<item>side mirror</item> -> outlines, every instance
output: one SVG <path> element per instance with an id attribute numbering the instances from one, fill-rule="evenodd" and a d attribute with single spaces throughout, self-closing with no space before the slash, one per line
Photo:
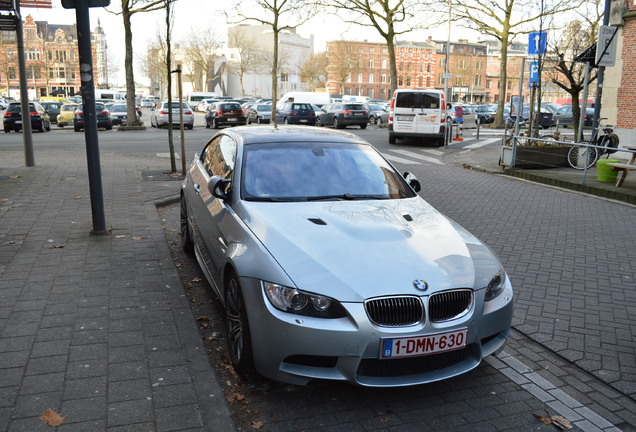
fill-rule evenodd
<path id="1" fill-rule="evenodd" d="M 231 180 L 222 178 L 219 176 L 214 176 L 209 179 L 208 185 L 208 190 L 212 196 L 227 201 L 229 197 L 226 191 L 226 187 L 231 183 Z"/>
<path id="2" fill-rule="evenodd" d="M 421 185 L 419 181 L 417 179 L 415 175 L 409 172 L 405 172 L 403 175 L 404 178 L 416 193 L 417 192 L 421 191 Z"/>

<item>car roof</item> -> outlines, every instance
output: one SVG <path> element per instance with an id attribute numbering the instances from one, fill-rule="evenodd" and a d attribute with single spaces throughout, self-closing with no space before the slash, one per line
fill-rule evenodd
<path id="1" fill-rule="evenodd" d="M 286 125 L 282 126 L 266 125 L 261 126 L 241 126 L 228 129 L 224 129 L 222 133 L 232 136 L 233 135 L 247 145 L 271 143 L 312 142 L 322 142 L 364 144 L 369 145 L 369 143 L 356 135 L 348 132 L 339 131 L 307 126 L 294 126 Z"/>

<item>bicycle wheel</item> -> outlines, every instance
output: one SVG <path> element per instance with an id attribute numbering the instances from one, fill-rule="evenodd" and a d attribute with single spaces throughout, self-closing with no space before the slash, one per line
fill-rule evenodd
<path id="1" fill-rule="evenodd" d="M 580 170 L 592 167 L 595 163 L 598 158 L 598 151 L 594 148 L 581 145 L 573 145 L 570 149 L 568 153 L 568 162 L 572 168 Z"/>
<path id="2" fill-rule="evenodd" d="M 597 141 L 597 146 L 603 146 L 603 149 L 598 149 L 601 154 L 605 154 L 609 155 L 616 152 L 619 144 L 619 139 L 617 135 L 613 133 L 601 136 Z"/>

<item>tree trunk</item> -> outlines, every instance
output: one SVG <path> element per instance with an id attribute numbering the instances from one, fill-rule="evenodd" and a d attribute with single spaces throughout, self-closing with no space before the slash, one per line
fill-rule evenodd
<path id="1" fill-rule="evenodd" d="M 141 122 L 137 118 L 135 102 L 135 85 L 133 69 L 133 56 L 132 39 L 131 20 L 132 14 L 128 5 L 127 2 L 122 2 L 122 12 L 125 36 L 125 66 L 126 88 L 126 94 L 128 126 L 141 126 Z"/>
<path id="2" fill-rule="evenodd" d="M 276 123 L 276 114 L 278 94 L 277 78 L 278 72 L 278 43 L 279 33 L 278 26 L 274 24 L 273 29 L 273 38 L 274 36 L 273 45 L 274 43 L 273 50 L 272 73 L 271 71 L 272 79 L 272 109 L 271 122 Z"/>
<path id="3" fill-rule="evenodd" d="M 507 80 L 507 58 L 509 34 L 508 28 L 502 32 L 501 45 L 500 70 L 499 93 L 498 107 L 493 125 L 495 127 L 500 127 L 504 125 L 504 119 L 503 115 L 504 111 L 504 106 L 506 102 Z"/>
<path id="4" fill-rule="evenodd" d="M 394 33 L 392 25 L 387 32 L 386 40 L 389 57 L 391 87 L 390 85 L 390 93 L 391 94 L 387 95 L 389 100 L 395 91 L 398 87 L 397 78 L 397 70 L 395 54 L 394 41 Z"/>

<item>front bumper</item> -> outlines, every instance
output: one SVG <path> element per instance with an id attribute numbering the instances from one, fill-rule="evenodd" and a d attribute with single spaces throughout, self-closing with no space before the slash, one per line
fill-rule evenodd
<path id="1" fill-rule="evenodd" d="M 243 277 L 240 284 L 243 288 L 251 334 L 254 362 L 257 370 L 266 377 L 279 381 L 302 385 L 313 379 L 340 380 L 363 386 L 380 387 L 406 386 L 427 383 L 449 378 L 470 371 L 479 365 L 481 359 L 502 349 L 509 334 L 512 317 L 512 289 L 508 280 L 504 293 L 486 305 L 483 301 L 483 290 L 475 292 L 473 305 L 469 313 L 455 320 L 439 323 L 426 322 L 415 326 L 396 328 L 376 326 L 369 321 L 363 303 L 344 303 L 350 316 L 339 319 L 320 319 L 281 312 L 273 307 L 263 292 L 260 281 Z M 381 338 L 421 336 L 457 330 L 468 329 L 466 347 L 458 350 L 422 356 L 393 359 L 380 359 Z"/>

